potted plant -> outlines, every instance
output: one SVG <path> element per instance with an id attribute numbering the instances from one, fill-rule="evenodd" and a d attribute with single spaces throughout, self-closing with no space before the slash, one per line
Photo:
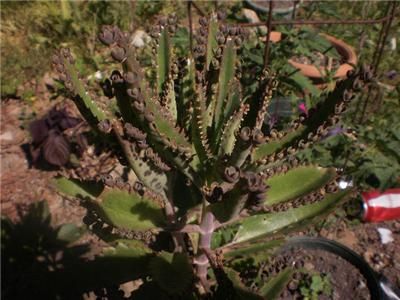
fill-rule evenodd
<path id="1" fill-rule="evenodd" d="M 352 70 L 357 63 L 357 56 L 353 48 L 341 40 L 329 35 L 323 33 L 319 33 L 314 30 L 303 27 L 287 34 L 285 38 L 293 38 L 298 39 L 299 46 L 295 52 L 295 55 L 288 60 L 290 64 L 301 72 L 305 76 L 311 79 L 313 82 L 321 84 L 329 79 L 332 81 L 345 78 L 347 73 Z M 270 34 L 274 37 L 273 42 L 280 42 L 283 36 L 278 33 Z M 296 37 L 293 36 L 295 33 Z"/>
<path id="2" fill-rule="evenodd" d="M 263 122 L 272 94 L 278 83 L 274 75 L 264 69 L 261 76 L 253 77 L 255 85 L 253 92 L 242 85 L 241 48 L 245 33 L 238 27 L 221 24 L 214 13 L 208 18 L 200 18 L 192 56 L 179 57 L 170 46 L 171 37 L 175 34 L 177 26 L 175 17 L 162 18 L 152 34 L 154 41 L 153 72 L 143 72 L 136 53 L 127 36 L 114 26 L 104 26 L 98 38 L 110 48 L 113 59 L 121 63 L 122 71 L 114 71 L 104 85 L 110 103 L 100 103 L 87 92 L 76 71 L 71 53 L 63 48 L 54 58 L 54 64 L 82 115 L 92 127 L 97 140 L 106 141 L 108 151 L 112 151 L 133 177 L 95 176 L 91 182 L 63 177 L 57 179 L 56 184 L 62 192 L 81 200 L 103 225 L 97 228 L 96 233 L 112 247 L 76 273 L 75 283 L 91 290 L 137 279 L 138 287 L 132 294 L 132 298 L 142 299 L 179 297 L 185 299 L 213 298 L 218 299 L 268 299 L 290 280 L 292 273 L 286 269 L 268 278 L 261 279 L 255 272 L 271 249 L 284 242 L 283 233 L 309 223 L 317 217 L 327 214 L 352 194 L 351 190 L 339 190 L 335 180 L 338 174 L 335 169 L 303 164 L 296 159 L 297 152 L 310 147 L 322 137 L 330 126 L 337 124 L 339 117 L 370 76 L 363 71 L 350 73 L 346 79 L 338 83 L 334 91 L 326 95 L 316 113 L 295 120 L 288 129 L 280 132 L 273 130 L 265 136 L 262 131 Z M 99 274 L 98 282 L 92 274 Z"/>

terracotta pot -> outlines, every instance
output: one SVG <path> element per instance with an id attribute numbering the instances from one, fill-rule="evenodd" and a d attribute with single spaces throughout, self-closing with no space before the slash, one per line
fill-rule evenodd
<path id="1" fill-rule="evenodd" d="M 339 54 L 344 58 L 345 63 L 341 64 L 337 70 L 334 76 L 335 79 L 345 78 L 348 71 L 353 70 L 353 65 L 357 65 L 357 57 L 353 48 L 344 42 L 334 37 L 324 34 L 322 34 L 336 49 Z M 296 68 L 300 69 L 303 75 L 308 77 L 322 80 L 325 74 L 321 74 L 320 70 L 316 66 L 312 65 L 302 64 L 294 61 L 290 58 L 289 63 Z M 322 73 L 324 73 L 324 69 L 322 69 Z"/>
<path id="2" fill-rule="evenodd" d="M 344 59 L 343 59 L 346 63 L 341 64 L 334 75 L 334 79 L 345 78 L 348 71 L 354 69 L 352 65 L 356 65 L 358 60 L 355 52 L 353 48 L 341 40 L 329 35 L 321 33 L 336 49 L 337 51 Z M 300 70 L 303 75 L 310 78 L 316 82 L 322 82 L 325 74 L 321 74 L 320 70 L 316 66 L 312 65 L 304 64 L 296 62 L 289 58 L 289 63 L 296 68 Z M 281 39 L 281 32 L 271 32 L 270 40 L 273 42 L 279 42 Z M 324 73 L 324 69 L 322 69 L 322 73 Z"/>
<path id="3" fill-rule="evenodd" d="M 270 34 L 270 41 L 274 43 L 279 42 L 282 38 L 282 34 L 281 32 L 273 31 Z M 260 40 L 265 42 L 266 38 L 265 36 L 259 38 Z"/>

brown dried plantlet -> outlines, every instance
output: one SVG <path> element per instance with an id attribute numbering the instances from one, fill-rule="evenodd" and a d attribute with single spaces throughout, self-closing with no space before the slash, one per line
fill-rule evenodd
<path id="1" fill-rule="evenodd" d="M 124 48 L 117 46 L 112 49 L 111 54 L 112 58 L 116 60 L 118 62 L 123 62 L 126 58 L 126 50 Z"/>
<path id="2" fill-rule="evenodd" d="M 232 183 L 236 182 L 238 181 L 240 177 L 240 173 L 238 168 L 234 166 L 228 166 L 230 167 L 226 167 L 224 171 L 224 177 L 227 182 Z"/>
<path id="3" fill-rule="evenodd" d="M 154 113 L 148 110 L 147 110 L 144 115 L 145 119 L 149 122 L 150 122 L 150 123 L 154 121 L 155 119 Z"/>
<path id="4" fill-rule="evenodd" d="M 103 120 L 98 123 L 98 127 L 101 132 L 106 133 L 110 133 L 112 129 L 111 123 L 110 120 L 106 119 L 104 120 Z"/>
<path id="5" fill-rule="evenodd" d="M 251 130 L 250 128 L 246 126 L 247 127 L 243 127 L 240 132 L 239 136 L 242 141 L 246 142 L 250 140 L 251 136 Z"/>
<path id="6" fill-rule="evenodd" d="M 149 147 L 149 146 L 146 141 L 147 140 L 138 140 L 136 143 L 139 148 L 141 149 L 145 149 Z"/>
<path id="7" fill-rule="evenodd" d="M 110 78 L 113 84 L 117 84 L 125 82 L 124 81 L 122 74 L 117 70 L 114 70 L 111 75 Z"/>
<path id="8" fill-rule="evenodd" d="M 106 45 L 109 46 L 115 42 L 115 35 L 114 28 L 110 26 L 106 25 L 104 26 L 103 26 L 101 31 L 98 37 L 101 42 Z"/>
<path id="9" fill-rule="evenodd" d="M 133 100 L 133 107 L 139 112 L 143 112 L 145 109 L 145 105 L 143 101 L 139 101 L 135 100 L 134 102 Z"/>
<path id="10" fill-rule="evenodd" d="M 124 79 L 127 83 L 132 84 L 136 83 L 138 79 L 138 75 L 136 73 L 132 72 L 126 72 L 124 75 Z"/>
<path id="11" fill-rule="evenodd" d="M 134 99 L 138 99 L 140 95 L 140 92 L 138 88 L 135 87 L 131 89 L 127 89 L 127 91 L 126 91 L 128 96 Z"/>

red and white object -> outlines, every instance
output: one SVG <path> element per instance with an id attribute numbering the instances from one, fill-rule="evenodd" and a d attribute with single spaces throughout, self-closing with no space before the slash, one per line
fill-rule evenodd
<path id="1" fill-rule="evenodd" d="M 396 188 L 394 189 L 389 189 L 382 192 L 378 190 L 373 190 L 366 192 L 361 193 L 362 198 L 363 202 L 363 220 L 367 222 L 379 222 L 389 220 L 400 219 L 400 188 Z"/>

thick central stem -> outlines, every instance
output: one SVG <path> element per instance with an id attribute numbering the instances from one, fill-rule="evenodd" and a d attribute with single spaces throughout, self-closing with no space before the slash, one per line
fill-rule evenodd
<path id="1" fill-rule="evenodd" d="M 207 292 L 210 287 L 207 278 L 207 274 L 209 263 L 207 256 L 204 252 L 210 250 L 211 246 L 211 239 L 215 228 L 214 223 L 215 219 L 214 215 L 210 212 L 206 212 L 200 225 L 200 235 L 198 251 L 197 256 L 195 259 L 196 267 L 196 273 L 201 283 Z"/>

